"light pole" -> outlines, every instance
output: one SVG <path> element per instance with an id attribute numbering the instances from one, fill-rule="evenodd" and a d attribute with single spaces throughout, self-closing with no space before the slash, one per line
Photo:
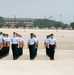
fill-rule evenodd
<path id="1" fill-rule="evenodd" d="M 74 15 L 73 17 L 73 23 L 74 21 Z"/>
<path id="2" fill-rule="evenodd" d="M 60 13 L 60 23 L 62 20 L 62 15 Z"/>
<path id="3" fill-rule="evenodd" d="M 53 16 L 51 16 L 50 15 L 49 20 L 52 20 Z"/>

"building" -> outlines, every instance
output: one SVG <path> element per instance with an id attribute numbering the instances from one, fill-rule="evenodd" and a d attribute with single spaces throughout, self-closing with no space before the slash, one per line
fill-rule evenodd
<path id="1" fill-rule="evenodd" d="M 36 19 L 26 18 L 4 18 L 5 24 L 8 24 L 13 26 L 17 24 L 18 23 L 22 22 L 22 23 L 26 24 L 27 28 L 28 27 L 33 25 L 33 21 Z"/>

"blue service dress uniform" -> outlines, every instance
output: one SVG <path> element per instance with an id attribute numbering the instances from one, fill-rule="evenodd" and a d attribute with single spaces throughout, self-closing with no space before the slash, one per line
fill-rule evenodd
<path id="1" fill-rule="evenodd" d="M 30 38 L 28 39 L 29 47 L 30 59 L 31 60 L 33 60 L 35 57 L 35 39 L 34 38 Z"/>
<path id="2" fill-rule="evenodd" d="M 18 37 L 12 37 L 11 39 L 12 47 L 13 59 L 14 60 L 18 58 Z"/>
<path id="3" fill-rule="evenodd" d="M 49 51 L 50 55 L 50 59 L 53 60 L 54 60 L 55 49 L 56 39 L 54 38 L 49 38 L 49 40 L 48 41 L 50 50 Z"/>

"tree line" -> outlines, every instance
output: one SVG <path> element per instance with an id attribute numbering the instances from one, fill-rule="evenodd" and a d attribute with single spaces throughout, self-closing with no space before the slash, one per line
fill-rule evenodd
<path id="1" fill-rule="evenodd" d="M 66 24 L 62 22 L 53 20 L 45 19 L 37 19 L 33 21 L 33 25 L 29 27 L 32 27 L 37 28 L 35 27 L 42 28 L 49 28 L 49 29 L 53 27 L 57 29 L 60 28 L 65 29 L 66 28 L 70 28 L 70 26 L 73 30 L 74 28 L 74 22 L 71 22 L 69 26 L 69 24 Z M 13 27 L 11 25 L 7 24 L 6 25 L 3 17 L 0 17 L 0 28 L 3 27 Z M 21 27 L 25 28 L 26 26 L 27 25 L 22 22 L 20 22 L 14 25 L 14 27 L 19 28 L 17 27 Z"/>
<path id="2" fill-rule="evenodd" d="M 70 26 L 67 24 L 62 23 L 64 22 L 58 22 L 53 20 L 45 19 L 38 19 L 34 21 L 34 26 L 37 27 L 44 28 L 48 28 L 55 27 L 56 29 L 60 28 L 64 29 Z"/>

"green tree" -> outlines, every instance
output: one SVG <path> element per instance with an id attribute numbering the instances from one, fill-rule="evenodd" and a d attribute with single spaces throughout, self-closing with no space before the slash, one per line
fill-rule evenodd
<path id="1" fill-rule="evenodd" d="M 73 21 L 70 25 L 70 28 L 71 26 L 74 30 L 74 23 Z"/>
<path id="2" fill-rule="evenodd" d="M 9 24 L 4 25 L 9 28 L 10 27 L 12 26 Z"/>
<path id="3" fill-rule="evenodd" d="M 59 23 L 55 24 L 54 27 L 58 29 L 60 26 L 61 28 L 61 24 Z"/>
<path id="4" fill-rule="evenodd" d="M 0 27 L 4 26 L 4 18 L 0 16 Z"/>
<path id="5" fill-rule="evenodd" d="M 3 27 L 5 25 L 1 23 L 0 22 L 0 27 Z"/>
<path id="6" fill-rule="evenodd" d="M 34 26 L 34 27 L 45 28 L 47 28 L 56 27 L 57 29 L 61 27 L 62 28 L 64 29 L 68 27 L 70 25 L 66 24 L 62 23 L 64 22 L 53 21 L 55 20 L 43 19 L 37 19 L 33 22 Z"/>
<path id="7" fill-rule="evenodd" d="M 66 24 L 63 24 L 62 27 L 64 29 L 68 27 L 70 25 Z"/>
<path id="8" fill-rule="evenodd" d="M 47 27 L 49 28 L 54 25 L 55 21 L 51 21 L 48 19 L 38 19 L 34 21 L 34 27 L 44 28 Z"/>
<path id="9" fill-rule="evenodd" d="M 4 18 L 0 16 L 0 25 L 1 23 L 4 24 Z"/>
<path id="10" fill-rule="evenodd" d="M 15 25 L 16 28 L 21 27 L 25 28 L 26 26 L 27 25 L 22 22 L 20 22 Z"/>

